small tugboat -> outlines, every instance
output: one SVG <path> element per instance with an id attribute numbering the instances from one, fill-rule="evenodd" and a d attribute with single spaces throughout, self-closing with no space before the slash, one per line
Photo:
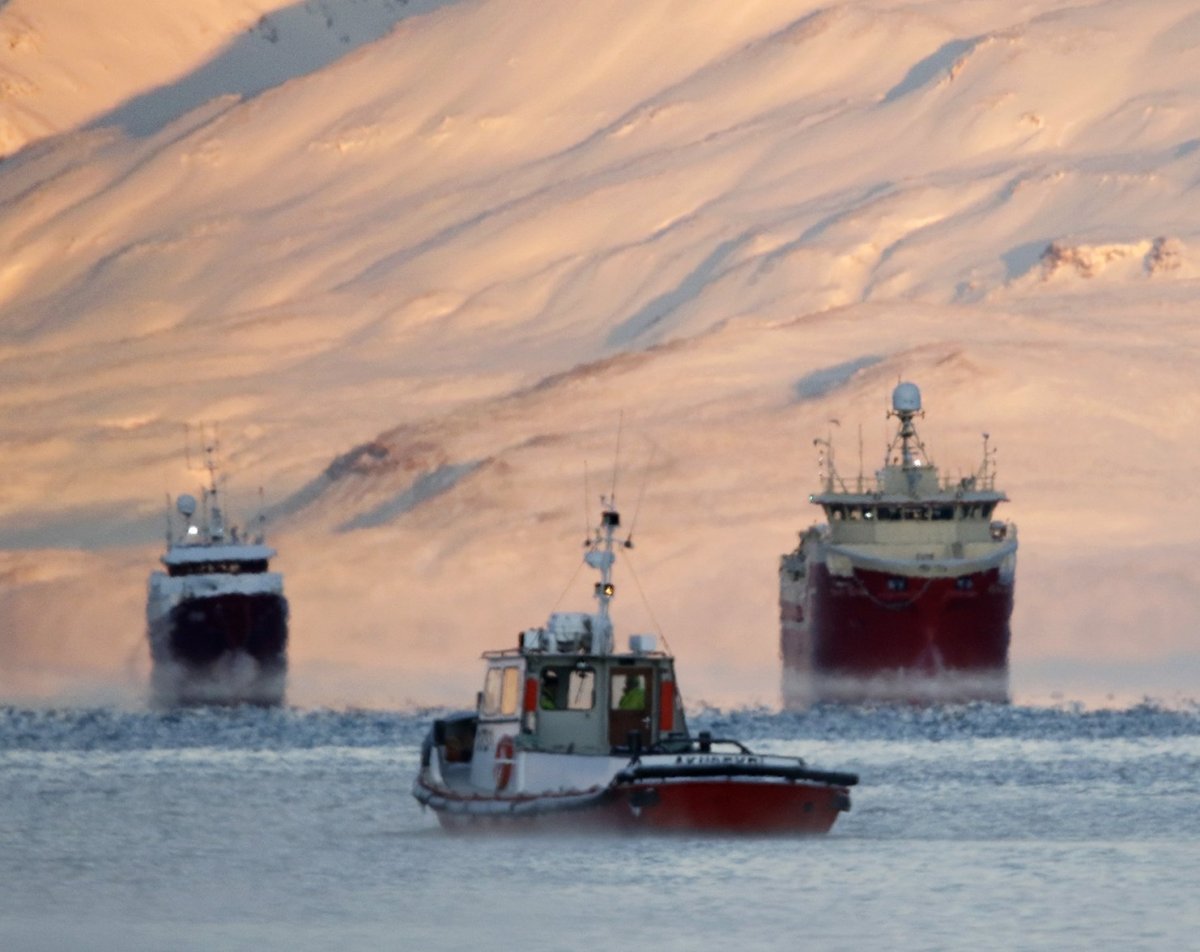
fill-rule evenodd
<path id="1" fill-rule="evenodd" d="M 176 509 L 183 522 L 180 531 L 168 508 L 167 550 L 161 559 L 166 571 L 154 571 L 149 577 L 147 611 L 148 635 L 152 664 L 151 685 L 152 701 L 160 706 L 246 703 L 262 705 L 282 704 L 285 692 L 288 608 L 281 574 L 267 570 L 275 551 L 265 545 L 261 532 L 252 539 L 243 538 L 235 525 L 226 528 L 220 503 L 216 468 L 211 447 L 208 452 L 209 488 L 203 491 L 198 520 L 196 499 L 187 493 L 176 498 Z"/>
<path id="2" fill-rule="evenodd" d="M 1008 499 L 997 487 L 986 433 L 979 471 L 958 479 L 941 479 L 917 433 L 913 420 L 923 414 L 919 387 L 904 381 L 895 387 L 889 416 L 899 419 L 899 428 L 873 481 L 843 481 L 834 466 L 830 441 L 815 441 L 827 450 L 822 491 L 808 498 L 825 513 L 826 523 L 801 532 L 798 548 L 780 558 L 781 645 L 784 707 L 801 708 L 816 702 L 887 702 L 922 703 L 1008 700 L 1008 655 L 1017 548 L 1016 526 L 993 518 L 997 506 Z"/>
<path id="3" fill-rule="evenodd" d="M 800 758 L 757 754 L 738 742 L 689 732 L 671 655 L 658 649 L 654 635 L 630 634 L 628 651 L 615 651 L 609 606 L 615 592 L 612 578 L 619 513 L 606 499 L 600 527 L 589 539 L 585 562 L 601 576 L 595 586 L 596 612 L 553 612 L 545 626 L 521 631 L 517 647 L 485 652 L 486 674 L 475 710 L 436 720 L 423 746 L 420 771 L 412 791 L 418 802 L 433 809 L 444 828 L 519 827 L 738 833 L 825 833 L 850 803 L 848 788 L 858 782 L 855 774 L 811 769 Z"/>

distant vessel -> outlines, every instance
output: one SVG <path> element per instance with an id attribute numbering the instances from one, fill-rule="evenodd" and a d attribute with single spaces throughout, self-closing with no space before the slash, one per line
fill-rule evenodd
<path id="1" fill-rule="evenodd" d="M 835 470 L 830 442 L 818 440 L 825 448 L 823 490 L 809 498 L 824 511 L 826 522 L 803 531 L 796 549 L 782 557 L 780 567 L 781 644 L 784 706 L 797 709 L 819 701 L 1008 701 L 1008 655 L 1017 547 L 1016 526 L 993 518 L 997 505 L 1008 498 L 996 486 L 987 433 L 979 472 L 956 480 L 942 480 L 927 455 L 912 421 L 923 413 L 918 386 L 905 382 L 894 388 L 889 416 L 899 419 L 899 428 L 872 483 L 861 476 L 849 487 Z"/>
<path id="2" fill-rule="evenodd" d="M 176 510 L 183 523 L 180 531 L 168 508 L 167 549 L 161 560 L 166 570 L 150 574 L 147 608 L 148 634 L 152 662 L 151 687 L 153 700 L 161 705 L 252 703 L 271 706 L 284 701 L 287 663 L 288 611 L 281 574 L 269 571 L 269 560 L 277 553 L 265 545 L 261 532 L 252 539 L 243 538 L 236 527 L 226 528 L 220 504 L 216 468 L 210 447 L 208 454 L 209 488 L 203 491 L 197 519 L 197 499 L 185 493 L 176 499 Z"/>
<path id="3" fill-rule="evenodd" d="M 441 824 L 448 829 L 510 826 L 667 831 L 825 833 L 849 804 L 848 787 L 858 781 L 854 774 L 812 769 L 797 757 L 757 754 L 737 742 L 689 733 L 671 655 L 658 649 L 653 635 L 630 635 L 628 651 L 615 651 L 608 605 L 613 597 L 614 534 L 621 521 L 618 512 L 606 501 L 601 526 L 589 540 L 586 563 L 601 574 L 595 586 L 596 612 L 553 612 L 545 626 L 522 631 L 517 647 L 485 652 L 486 676 L 475 710 L 435 721 L 423 747 L 420 770 L 412 791 L 417 800 L 435 811 Z"/>

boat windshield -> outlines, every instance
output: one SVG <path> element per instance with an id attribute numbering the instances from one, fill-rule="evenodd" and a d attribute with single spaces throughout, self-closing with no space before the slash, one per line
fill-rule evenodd
<path id="1" fill-rule="evenodd" d="M 172 564 L 168 566 L 169 575 L 173 577 L 181 576 L 207 574 L 249 574 L 266 573 L 269 563 L 264 559 L 258 560 L 232 560 L 194 561 Z"/>
<path id="2" fill-rule="evenodd" d="M 553 665 L 543 668 L 540 677 L 540 696 L 539 705 L 542 710 L 566 710 L 581 711 L 592 710 L 595 705 L 595 691 L 596 677 L 594 668 L 589 665 L 578 664 L 576 665 Z"/>
<path id="3" fill-rule="evenodd" d="M 486 675 L 484 689 L 481 700 L 480 713 L 485 716 L 513 716 L 517 712 L 520 681 L 520 668 L 515 665 L 489 667 Z"/>

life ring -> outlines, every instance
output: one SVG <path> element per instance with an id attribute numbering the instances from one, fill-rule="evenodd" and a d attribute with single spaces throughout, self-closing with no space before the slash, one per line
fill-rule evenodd
<path id="1" fill-rule="evenodd" d="M 502 791 L 506 789 L 511 779 L 514 760 L 514 744 L 512 736 L 504 734 L 499 741 L 495 750 L 493 771 L 497 791 Z"/>

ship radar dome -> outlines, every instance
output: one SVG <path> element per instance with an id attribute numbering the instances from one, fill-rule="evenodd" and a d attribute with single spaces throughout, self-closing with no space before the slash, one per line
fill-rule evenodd
<path id="1" fill-rule="evenodd" d="M 188 494 L 183 494 L 178 497 L 176 503 L 177 511 L 186 518 L 190 518 L 195 513 L 197 506 L 197 502 L 195 498 Z"/>
<path id="2" fill-rule="evenodd" d="M 892 399 L 893 410 L 897 413 L 911 414 L 921 412 L 921 397 L 919 389 L 914 383 L 902 382 L 896 386 L 893 392 Z"/>

